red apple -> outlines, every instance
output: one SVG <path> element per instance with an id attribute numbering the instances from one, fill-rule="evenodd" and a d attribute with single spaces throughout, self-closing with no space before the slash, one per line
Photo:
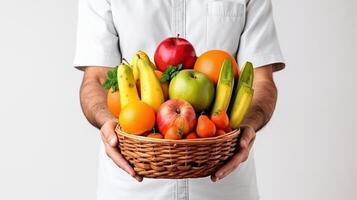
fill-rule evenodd
<path id="1" fill-rule="evenodd" d="M 188 134 L 190 132 L 195 128 L 196 122 L 196 115 L 193 107 L 187 102 L 183 100 L 179 99 L 172 99 L 163 103 L 159 108 L 157 114 L 157 121 L 158 129 L 159 129 L 161 133 L 165 134 L 166 130 L 170 127 L 175 126 L 179 128 L 183 131 L 184 134 Z"/>
<path id="2" fill-rule="evenodd" d="M 164 40 L 159 44 L 155 52 L 154 59 L 157 68 L 161 71 L 165 71 L 168 67 L 170 65 L 175 65 L 182 64 L 184 69 L 192 69 L 194 65 L 197 58 L 196 55 L 195 51 L 191 43 L 184 39 L 177 36 L 178 37 L 171 37 Z"/>

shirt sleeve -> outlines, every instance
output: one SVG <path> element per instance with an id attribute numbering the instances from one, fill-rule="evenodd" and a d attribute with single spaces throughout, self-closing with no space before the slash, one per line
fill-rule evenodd
<path id="1" fill-rule="evenodd" d="M 238 62 L 240 66 L 246 61 L 251 61 L 253 65 L 257 67 L 267 65 L 272 63 L 274 67 L 274 71 L 278 71 L 284 68 L 285 66 L 284 60 L 281 51 L 274 22 L 273 17 L 271 1 L 269 0 L 248 0 L 246 8 L 246 18 L 244 30 L 241 36 L 237 58 Z"/>
<path id="2" fill-rule="evenodd" d="M 119 47 L 119 38 L 113 22 L 112 13 L 110 3 L 106 0 L 79 0 L 77 34 L 76 51 L 74 61 L 74 66 L 79 69 L 85 66 L 100 66 L 109 67 L 117 65 L 120 62 L 121 58 Z"/>

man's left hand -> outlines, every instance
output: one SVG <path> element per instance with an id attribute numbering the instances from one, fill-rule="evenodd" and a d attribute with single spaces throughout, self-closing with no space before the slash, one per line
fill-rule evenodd
<path id="1" fill-rule="evenodd" d="M 228 175 L 234 170 L 242 163 L 248 159 L 249 154 L 250 150 L 253 145 L 255 139 L 256 133 L 253 127 L 249 126 L 242 126 L 241 128 L 242 132 L 241 135 L 242 133 L 239 143 L 238 152 L 226 163 L 213 174 L 211 175 L 211 179 L 214 183 L 215 182 L 219 180 L 222 179 Z"/>

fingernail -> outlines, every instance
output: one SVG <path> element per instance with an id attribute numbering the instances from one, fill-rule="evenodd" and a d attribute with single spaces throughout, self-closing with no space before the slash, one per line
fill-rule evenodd
<path id="1" fill-rule="evenodd" d="M 139 182 L 143 181 L 142 180 L 141 177 L 135 176 L 133 177 Z"/>
<path id="2" fill-rule="evenodd" d="M 211 178 L 212 182 L 215 182 L 216 181 L 216 177 L 213 175 Z"/>
<path id="3" fill-rule="evenodd" d="M 110 143 L 111 146 L 114 146 L 116 143 L 116 138 L 114 137 L 112 138 L 111 138 L 109 143 Z"/>

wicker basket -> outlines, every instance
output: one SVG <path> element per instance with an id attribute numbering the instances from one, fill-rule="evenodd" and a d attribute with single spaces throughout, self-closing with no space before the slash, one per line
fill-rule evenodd
<path id="1" fill-rule="evenodd" d="M 178 140 L 158 139 L 138 136 L 122 132 L 118 126 L 116 130 L 119 140 L 121 153 L 129 162 L 131 164 L 138 175 L 148 178 L 176 179 L 206 177 L 210 175 L 215 171 L 230 157 L 234 154 L 237 143 L 237 138 L 239 134 L 239 130 L 235 130 L 224 135 L 210 138 L 203 138 L 187 140 L 188 139 Z"/>

